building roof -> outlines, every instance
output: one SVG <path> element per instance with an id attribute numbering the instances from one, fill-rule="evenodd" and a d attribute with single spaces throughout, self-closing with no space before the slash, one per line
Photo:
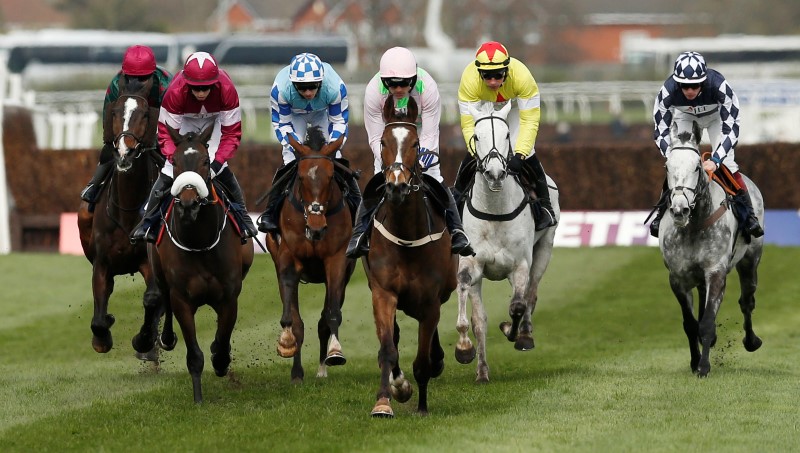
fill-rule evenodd
<path id="1" fill-rule="evenodd" d="M 9 30 L 34 29 L 45 27 L 63 27 L 68 25 L 70 21 L 69 16 L 60 12 L 54 8 L 45 0 L 3 0 L 0 3 L 0 27 Z"/>

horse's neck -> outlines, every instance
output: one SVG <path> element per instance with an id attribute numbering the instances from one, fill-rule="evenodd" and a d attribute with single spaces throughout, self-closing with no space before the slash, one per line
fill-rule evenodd
<path id="1" fill-rule="evenodd" d="M 525 197 L 524 191 L 517 181 L 511 177 L 507 177 L 501 190 L 496 192 L 490 190 L 489 185 L 485 178 L 480 174 L 476 174 L 472 190 L 471 201 L 472 205 L 481 212 L 492 213 L 506 213 L 518 207 Z"/>
<path id="2" fill-rule="evenodd" d="M 153 180 L 149 171 L 147 160 L 142 157 L 135 161 L 132 168 L 124 172 L 114 169 L 110 180 L 107 184 L 111 187 L 107 188 L 109 200 L 108 205 L 111 210 L 118 212 L 121 220 L 125 217 L 129 217 L 135 219 L 134 225 L 140 217 L 139 209 L 144 205 L 147 200 Z"/>
<path id="3" fill-rule="evenodd" d="M 225 220 L 225 212 L 222 205 L 222 201 L 219 200 L 215 203 L 211 203 L 200 207 L 196 219 L 192 219 L 188 218 L 189 214 L 185 214 L 186 218 L 179 217 L 174 206 L 172 212 L 172 220 L 171 222 L 174 236 L 183 245 L 190 248 L 204 248 L 213 244 L 219 236 L 219 232 Z"/>
<path id="4" fill-rule="evenodd" d="M 383 206 L 376 218 L 394 233 L 406 239 L 413 239 L 420 236 L 441 230 L 440 225 L 444 222 L 443 214 L 435 213 L 435 203 L 431 200 L 425 201 L 423 190 L 416 190 L 407 195 L 402 203 L 396 205 L 388 201 L 384 201 Z"/>
<path id="5" fill-rule="evenodd" d="M 706 182 L 704 187 L 696 193 L 696 202 L 694 210 L 694 214 L 691 221 L 700 226 L 704 226 L 706 221 L 720 205 L 724 196 L 724 192 L 719 196 L 720 191 L 715 190 L 720 187 L 715 183 L 711 182 Z"/>

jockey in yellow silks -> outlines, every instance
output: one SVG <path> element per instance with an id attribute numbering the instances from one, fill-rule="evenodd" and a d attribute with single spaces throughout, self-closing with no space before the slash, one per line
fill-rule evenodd
<path id="1" fill-rule="evenodd" d="M 538 86 L 529 69 L 520 61 L 510 56 L 505 46 L 498 42 L 490 41 L 482 44 L 476 53 L 476 58 L 463 71 L 459 86 L 458 96 L 462 133 L 467 144 L 468 154 L 460 165 L 453 190 L 456 197 L 460 198 L 466 190 L 474 175 L 474 166 L 469 165 L 474 158 L 470 143 L 473 136 L 475 122 L 469 108 L 480 109 L 483 104 L 490 103 L 497 109 L 509 102 L 516 101 L 516 109 L 512 109 L 508 120 L 514 154 L 507 163 L 507 171 L 511 175 L 521 173 L 524 164 L 536 178 L 532 181 L 542 208 L 541 214 L 536 221 L 536 231 L 541 230 L 556 224 L 555 218 L 550 201 L 545 172 L 535 152 L 535 144 L 541 116 L 540 97 Z"/>

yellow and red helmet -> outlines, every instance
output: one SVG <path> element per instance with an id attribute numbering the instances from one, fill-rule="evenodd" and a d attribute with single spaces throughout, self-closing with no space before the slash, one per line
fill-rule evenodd
<path id="1" fill-rule="evenodd" d="M 490 41 L 482 44 L 476 53 L 475 65 L 479 70 L 488 71 L 498 70 L 508 68 L 510 61 L 510 56 L 505 46 L 498 42 L 494 41 Z"/>

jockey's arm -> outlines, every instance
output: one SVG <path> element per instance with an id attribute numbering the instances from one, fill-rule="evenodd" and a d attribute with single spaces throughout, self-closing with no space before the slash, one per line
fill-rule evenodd
<path id="1" fill-rule="evenodd" d="M 720 142 L 712 154 L 712 158 L 717 166 L 724 160 L 727 155 L 738 143 L 740 123 L 739 114 L 740 110 L 737 95 L 724 79 L 716 93 L 719 99 L 719 111 L 721 119 L 721 137 Z"/>
<path id="2" fill-rule="evenodd" d="M 441 99 L 439 94 L 438 87 L 433 79 L 429 77 L 426 81 L 425 87 L 420 97 L 421 101 L 421 133 L 419 137 L 421 148 L 438 153 L 439 149 L 439 141 L 440 131 L 439 127 L 441 118 Z"/>
<path id="3" fill-rule="evenodd" d="M 654 130 L 653 135 L 655 143 L 664 157 L 667 157 L 667 153 L 671 143 L 670 130 L 672 122 L 672 113 L 670 108 L 672 104 L 670 95 L 666 86 L 662 86 L 657 95 L 655 100 L 653 112 L 654 124 Z"/>
<path id="4" fill-rule="evenodd" d="M 278 140 L 284 148 L 291 146 L 287 137 L 290 135 L 298 142 L 302 142 L 296 134 L 293 125 L 293 115 L 291 105 L 284 97 L 277 85 L 273 85 L 270 96 L 271 112 L 271 117 L 272 125 Z"/>
<path id="5" fill-rule="evenodd" d="M 527 157 L 532 153 L 537 138 L 541 115 L 541 103 L 540 94 L 537 83 L 528 69 L 524 64 L 514 64 L 518 62 L 513 61 L 513 78 L 505 83 L 512 83 L 512 89 L 515 95 L 520 117 L 519 129 L 514 149 L 514 152 Z"/>
<path id="6" fill-rule="evenodd" d="M 336 97 L 328 106 L 328 118 L 331 128 L 329 142 L 333 142 L 343 136 L 345 141 L 347 136 L 349 120 L 349 101 L 347 95 L 347 89 L 343 82 L 339 82 L 338 93 Z"/>

